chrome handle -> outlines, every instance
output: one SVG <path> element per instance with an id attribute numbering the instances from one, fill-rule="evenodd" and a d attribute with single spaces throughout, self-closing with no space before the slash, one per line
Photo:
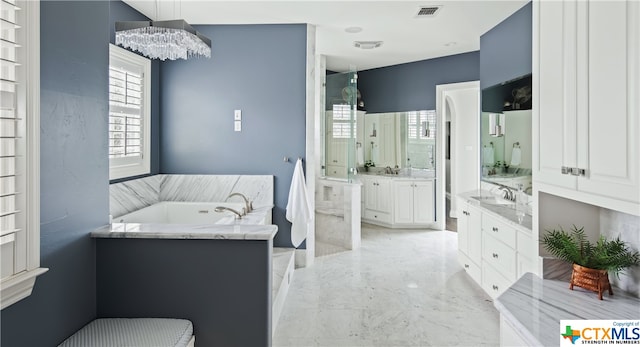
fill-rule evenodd
<path id="1" fill-rule="evenodd" d="M 498 254 L 496 253 L 494 253 L 492 254 L 493 258 L 498 258 Z"/>
<path id="2" fill-rule="evenodd" d="M 496 291 L 499 289 L 498 286 L 494 285 L 492 285 L 493 290 L 497 290 Z"/>
<path id="3" fill-rule="evenodd" d="M 493 227 L 492 229 L 494 232 L 498 232 L 498 228 L 497 227 Z"/>
<path id="4" fill-rule="evenodd" d="M 469 265 L 467 264 L 464 265 L 465 268 L 469 268 Z"/>
<path id="5" fill-rule="evenodd" d="M 585 176 L 586 172 L 586 170 L 584 169 L 576 168 L 572 168 L 571 171 L 571 175 L 576 176 Z"/>

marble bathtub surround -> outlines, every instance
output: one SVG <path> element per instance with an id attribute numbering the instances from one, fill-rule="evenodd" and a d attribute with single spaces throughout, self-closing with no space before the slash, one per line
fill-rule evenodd
<path id="1" fill-rule="evenodd" d="M 495 301 L 495 306 L 503 317 L 521 334 L 523 339 L 531 346 L 551 346 L 559 344 L 560 320 L 578 320 L 591 319 L 612 320 L 639 319 L 638 310 L 640 306 L 640 299 L 636 298 L 625 293 L 619 292 L 612 296 L 606 296 L 601 300 L 590 291 L 575 286 L 573 291 L 568 289 L 568 283 L 564 281 L 544 280 L 531 273 L 527 273 Z"/>
<path id="2" fill-rule="evenodd" d="M 278 229 L 276 225 L 232 225 L 210 224 L 201 225 L 193 224 L 174 224 L 134 223 L 114 223 L 95 230 L 90 234 L 94 238 L 123 238 L 146 239 L 216 239 L 239 240 L 272 240 Z"/>
<path id="3" fill-rule="evenodd" d="M 140 209 L 162 201 L 224 202 L 231 193 L 237 192 L 243 194 L 252 202 L 254 207 L 272 206 L 274 199 L 274 189 L 273 176 L 269 175 L 157 175 L 110 185 L 110 213 L 114 218 Z M 234 199 L 242 201 L 241 197 L 231 197 L 230 201 Z"/>

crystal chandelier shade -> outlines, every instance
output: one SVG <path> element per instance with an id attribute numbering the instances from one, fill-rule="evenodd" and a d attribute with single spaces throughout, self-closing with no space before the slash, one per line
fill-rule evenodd
<path id="1" fill-rule="evenodd" d="M 138 52 L 152 59 L 159 59 L 163 61 L 167 59 L 171 60 L 192 58 L 211 57 L 211 40 L 197 32 L 185 20 L 169 20 L 167 21 L 128 21 L 116 22 L 116 44 Z"/>

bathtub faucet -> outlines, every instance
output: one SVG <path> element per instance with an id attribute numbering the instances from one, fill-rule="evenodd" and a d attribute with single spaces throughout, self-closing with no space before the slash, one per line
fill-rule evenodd
<path id="1" fill-rule="evenodd" d="M 247 197 L 240 193 L 235 192 L 235 193 L 230 194 L 226 199 L 225 201 L 234 196 L 238 196 L 242 197 L 245 203 L 245 213 L 250 213 L 253 209 L 252 203 Z"/>
<path id="2" fill-rule="evenodd" d="M 215 208 L 214 211 L 220 213 L 226 211 L 224 210 L 229 211 L 237 215 L 238 217 L 236 218 L 240 219 L 242 218 L 244 214 L 242 214 L 239 212 L 231 208 L 223 206 L 219 206 Z M 245 212 L 243 207 L 243 213 Z"/>

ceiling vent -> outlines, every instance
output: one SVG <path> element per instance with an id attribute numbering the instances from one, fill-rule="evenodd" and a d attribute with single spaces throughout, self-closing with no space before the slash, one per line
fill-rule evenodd
<path id="1" fill-rule="evenodd" d="M 419 10 L 416 16 L 416 17 L 421 18 L 433 17 L 437 14 L 441 7 L 442 6 L 424 6 L 419 9 Z"/>
<path id="2" fill-rule="evenodd" d="M 356 48 L 367 49 L 372 49 L 380 47 L 383 43 L 383 41 L 354 41 L 354 45 Z"/>

